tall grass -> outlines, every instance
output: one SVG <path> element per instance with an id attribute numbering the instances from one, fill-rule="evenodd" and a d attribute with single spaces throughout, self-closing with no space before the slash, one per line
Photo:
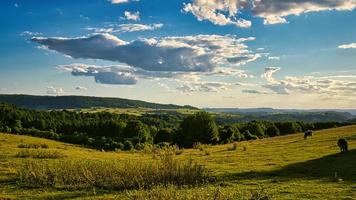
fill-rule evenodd
<path id="1" fill-rule="evenodd" d="M 62 158 L 66 156 L 62 153 L 58 151 L 52 150 L 33 149 L 32 149 L 24 149 L 20 151 L 16 154 L 16 157 L 23 158 L 32 158 L 47 159 L 51 159 Z"/>
<path id="2" fill-rule="evenodd" d="M 127 191 L 125 199 L 124 197 L 119 199 L 129 200 L 133 199 L 138 200 L 191 200 L 236 200 L 270 200 L 271 198 L 266 191 L 259 189 L 254 189 L 249 192 L 237 189 L 233 189 L 230 187 L 226 188 L 213 186 L 209 186 L 182 190 L 174 186 L 164 187 L 157 186 L 148 191 L 141 190 Z"/>
<path id="3" fill-rule="evenodd" d="M 73 159 L 64 161 L 42 162 L 31 160 L 24 162 L 23 166 L 18 170 L 19 184 L 26 187 L 35 187 L 70 188 L 75 189 L 96 187 L 106 189 L 145 189 L 157 185 L 165 186 L 170 185 L 182 186 L 183 185 L 194 185 L 203 183 L 208 180 L 208 173 L 203 166 L 195 163 L 191 160 L 183 162 L 178 161 L 172 153 L 169 152 L 160 156 L 159 159 L 152 161 L 128 161 L 122 162 L 115 160 L 75 160 Z"/>

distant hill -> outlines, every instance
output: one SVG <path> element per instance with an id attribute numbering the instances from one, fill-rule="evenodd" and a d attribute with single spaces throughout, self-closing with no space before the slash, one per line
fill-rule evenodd
<path id="1" fill-rule="evenodd" d="M 211 112 L 217 113 L 217 121 L 221 123 L 225 123 L 246 122 L 255 120 L 257 121 L 264 120 L 276 122 L 285 121 L 292 121 L 315 122 L 328 122 L 332 121 L 341 122 L 346 122 L 356 117 L 349 112 L 346 112 L 350 110 L 328 110 L 314 109 L 308 110 L 286 109 L 258 108 L 243 109 L 235 108 L 205 108 L 206 111 Z"/>
<path id="2" fill-rule="evenodd" d="M 194 109 L 198 109 L 189 105 L 182 106 L 171 104 L 164 104 L 152 103 L 138 100 L 134 100 L 119 98 L 100 97 L 80 96 L 45 96 L 23 95 L 0 95 L 0 102 L 5 102 L 13 104 L 21 107 L 37 109 L 71 109 L 88 108 L 97 107 L 120 108 L 140 108 L 163 109 L 176 109 L 183 108 Z"/>

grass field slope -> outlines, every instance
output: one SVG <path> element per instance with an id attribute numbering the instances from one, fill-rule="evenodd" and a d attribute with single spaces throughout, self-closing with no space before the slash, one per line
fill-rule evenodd
<path id="1" fill-rule="evenodd" d="M 203 145 L 199 148 L 191 149 L 184 149 L 173 157 L 181 163 L 187 161 L 197 163 L 204 166 L 206 173 L 207 181 L 197 184 L 185 184 L 189 182 L 169 185 L 165 184 L 152 186 L 143 184 L 133 189 L 112 187 L 104 184 L 109 182 L 121 171 L 108 169 L 108 166 L 123 165 L 134 167 L 138 174 L 140 170 L 152 171 L 152 164 L 150 168 L 136 167 L 137 163 L 151 163 L 158 159 L 157 152 L 148 151 L 124 152 L 103 152 L 64 143 L 32 137 L 7 134 L 0 134 L 0 199 L 356 199 L 356 126 L 347 126 L 343 127 L 316 131 L 313 137 L 304 140 L 302 133 L 278 137 L 213 146 Z M 63 180 L 58 184 L 44 183 L 59 174 L 61 170 L 67 170 L 75 176 L 77 170 L 92 172 L 89 166 L 73 164 L 80 161 L 97 162 L 101 163 L 97 172 L 108 171 L 107 178 L 102 184 L 87 181 L 96 174 L 92 173 L 83 180 L 79 177 Z M 347 138 L 349 142 L 349 153 L 340 154 L 336 142 L 339 137 Z M 182 169 L 198 171 L 197 168 L 191 167 L 180 168 L 174 161 L 169 160 L 169 169 L 176 170 L 180 176 L 189 176 L 188 172 L 178 171 Z M 25 180 L 36 180 L 33 185 L 27 184 Z M 29 172 L 25 170 L 34 169 L 38 166 L 43 168 Z M 156 177 L 161 176 L 162 171 L 155 171 Z M 203 174 L 191 173 L 200 178 Z M 133 170 L 126 166 L 127 173 Z M 77 185 L 74 187 L 61 187 L 61 186 Z M 29 179 L 34 176 L 38 179 Z M 143 173 L 144 177 L 149 173 Z M 121 186 L 119 182 L 114 183 Z"/>

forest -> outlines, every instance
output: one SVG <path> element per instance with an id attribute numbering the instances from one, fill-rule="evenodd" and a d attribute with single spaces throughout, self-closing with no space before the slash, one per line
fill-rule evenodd
<path id="1" fill-rule="evenodd" d="M 164 146 L 175 145 L 186 148 L 192 147 L 198 144 L 224 144 L 236 141 L 252 140 L 296 133 L 308 130 L 317 130 L 348 125 L 353 124 L 350 122 L 317 122 L 309 123 L 298 121 L 272 122 L 270 121 L 257 121 L 234 123 L 217 123 L 214 115 L 203 111 L 188 115 L 152 114 L 145 114 L 141 116 L 137 116 L 125 114 L 118 114 L 106 112 L 86 113 L 76 111 L 60 110 L 37 110 L 22 108 L 6 103 L 0 103 L 0 132 L 27 135 L 62 141 L 108 151 L 117 150 L 123 150 L 142 149 L 147 145 L 155 145 L 159 147 Z"/>

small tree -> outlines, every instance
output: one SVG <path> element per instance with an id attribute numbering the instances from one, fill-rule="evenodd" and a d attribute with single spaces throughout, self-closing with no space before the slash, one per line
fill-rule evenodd
<path id="1" fill-rule="evenodd" d="M 205 112 L 199 112 L 195 114 L 190 116 L 189 116 L 182 121 L 180 125 L 180 130 L 178 133 L 177 141 L 179 145 L 186 147 L 192 147 L 194 143 L 198 142 L 205 143 L 214 143 L 218 141 L 219 139 L 219 135 L 215 120 L 209 113 Z"/>

